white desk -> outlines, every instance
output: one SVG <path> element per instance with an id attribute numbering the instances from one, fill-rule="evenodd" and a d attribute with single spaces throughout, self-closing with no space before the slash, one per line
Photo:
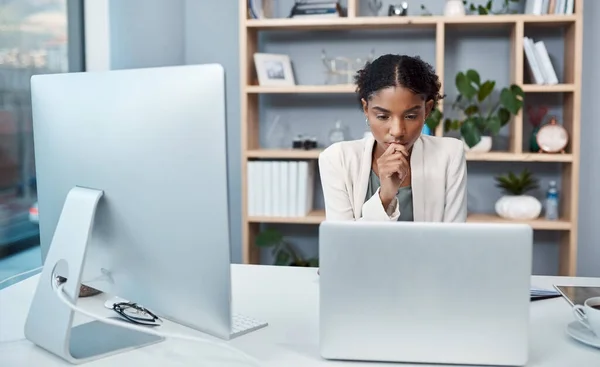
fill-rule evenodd
<path id="1" fill-rule="evenodd" d="M 236 265 L 232 266 L 234 305 L 235 310 L 270 322 L 268 327 L 240 337 L 229 343 L 262 361 L 264 366 L 282 367 L 309 366 L 313 367 L 347 365 L 343 362 L 326 361 L 320 358 L 318 344 L 318 276 L 315 269 L 309 268 Z M 566 301 L 560 297 L 531 303 L 531 322 L 532 330 L 529 367 L 600 366 L 600 350 L 583 345 L 571 339 L 565 332 L 565 326 L 573 320 L 571 311 Z M 213 346 L 178 340 L 170 339 L 155 345 L 92 362 L 84 366 L 167 366 L 171 367 L 203 365 L 234 366 L 245 366 L 242 362 L 227 364 L 223 359 L 230 353 Z M 38 278 L 37 276 L 0 291 L 0 342 L 23 339 L 23 327 Z M 70 365 L 24 340 L 0 344 L 0 367 L 40 366 L 49 367 Z M 586 285 L 600 285 L 600 279 L 545 277 L 533 277 L 534 286 L 551 288 L 552 283 Z M 80 303 L 82 307 L 102 310 L 100 299 L 83 299 Z M 363 363 L 347 363 L 351 367 L 368 366 L 381 366 L 390 367 L 390 364 Z M 202 362 L 204 358 L 211 358 L 210 363 Z"/>

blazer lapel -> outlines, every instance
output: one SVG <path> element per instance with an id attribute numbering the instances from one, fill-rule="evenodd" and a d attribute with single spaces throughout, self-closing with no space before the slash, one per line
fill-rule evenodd
<path id="1" fill-rule="evenodd" d="M 373 136 L 364 137 L 365 143 L 362 155 L 360 168 L 356 187 L 354 191 L 354 202 L 358 205 L 355 205 L 355 218 L 360 218 L 362 214 L 362 205 L 364 202 L 368 187 L 369 176 L 371 171 L 372 161 L 372 153 L 375 141 Z"/>
<path id="2" fill-rule="evenodd" d="M 411 173 L 412 177 L 411 180 L 413 203 L 413 213 L 414 221 L 426 221 L 426 214 L 425 210 L 426 206 L 425 200 L 426 198 L 425 191 L 426 189 L 424 173 L 424 150 L 422 138 L 420 138 L 414 143 L 411 155 Z"/>

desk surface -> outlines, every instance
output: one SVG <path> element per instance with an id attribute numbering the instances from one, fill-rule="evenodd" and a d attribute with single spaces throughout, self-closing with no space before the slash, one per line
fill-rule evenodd
<path id="1" fill-rule="evenodd" d="M 270 322 L 268 327 L 234 339 L 229 343 L 261 361 L 264 366 L 282 367 L 309 366 L 313 367 L 346 365 L 346 363 L 323 360 L 319 355 L 318 315 L 319 279 L 314 268 L 277 267 L 271 266 L 232 265 L 234 311 Z M 571 311 L 567 302 L 560 297 L 531 303 L 531 338 L 529 367 L 600 366 L 600 349 L 589 347 L 571 339 L 565 332 L 566 325 L 573 320 Z M 51 367 L 69 365 L 24 340 L 23 327 L 28 310 L 39 276 L 36 276 L 0 291 L 0 365 L 8 367 L 35 366 Z M 172 339 L 168 339 L 162 343 L 106 358 L 86 364 L 84 366 L 185 366 L 206 365 L 233 366 L 244 366 L 239 360 L 235 363 L 231 361 L 230 352 L 213 346 Z M 600 279 L 588 278 L 533 277 L 532 284 L 537 287 L 551 288 L 553 284 L 600 285 Z M 102 312 L 102 299 L 90 298 L 79 302 L 80 306 Z M 364 363 L 348 363 L 349 366 L 390 366 L 390 364 Z M 170 331 L 189 332 L 185 328 L 174 326 Z M 189 330 L 190 334 L 205 335 Z M 85 322 L 81 317 L 76 323 Z M 217 340 L 207 335 L 208 339 Z"/>

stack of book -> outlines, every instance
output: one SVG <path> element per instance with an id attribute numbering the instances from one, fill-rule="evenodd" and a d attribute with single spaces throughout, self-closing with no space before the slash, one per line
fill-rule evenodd
<path id="1" fill-rule="evenodd" d="M 342 13 L 343 10 L 338 1 L 305 1 L 301 2 L 296 2 L 291 11 L 290 18 L 308 18 L 339 17 L 343 16 Z"/>
<path id="2" fill-rule="evenodd" d="M 313 203 L 315 179 L 315 161 L 249 161 L 247 168 L 247 178 L 248 216 L 285 217 L 305 217 L 313 210 Z"/>
<path id="3" fill-rule="evenodd" d="M 526 58 L 531 79 L 534 84 L 544 84 L 551 85 L 559 83 L 556 73 L 551 61 L 546 47 L 543 41 L 534 42 L 530 37 L 524 37 L 523 45 Z"/>
<path id="4" fill-rule="evenodd" d="M 565 14 L 569 15 L 574 13 L 574 0 L 526 0 L 525 14 L 539 15 L 550 14 L 558 15 L 561 14 Z"/>
<path id="5" fill-rule="evenodd" d="M 545 299 L 549 298 L 553 298 L 560 297 L 561 293 L 555 290 L 551 289 L 543 289 L 534 287 L 530 287 L 530 300 L 532 301 Z"/>

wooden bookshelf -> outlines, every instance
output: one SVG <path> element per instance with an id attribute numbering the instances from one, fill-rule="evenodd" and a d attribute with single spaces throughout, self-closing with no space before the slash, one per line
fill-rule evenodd
<path id="1" fill-rule="evenodd" d="M 248 217 L 249 222 L 254 223 L 275 223 L 298 224 L 318 224 L 325 220 L 325 214 L 324 210 L 313 210 L 308 216 L 302 217 Z M 541 218 L 533 220 L 521 222 L 531 225 L 533 229 L 540 230 L 567 231 L 571 230 L 572 226 L 570 221 L 566 220 L 551 221 Z M 478 223 L 509 223 L 511 221 L 500 218 L 498 216 L 491 214 L 472 214 L 468 216 L 467 222 Z"/>
<path id="2" fill-rule="evenodd" d="M 494 162 L 517 162 L 560 163 L 562 180 L 560 211 L 562 219 L 555 221 L 548 221 L 542 218 L 525 222 L 537 230 L 559 231 L 561 240 L 560 249 L 560 275 L 576 276 L 577 248 L 577 224 L 580 159 L 580 122 L 583 12 L 583 0 L 575 0 L 575 11 L 573 15 L 511 15 L 448 17 L 441 16 L 379 17 L 364 17 L 357 14 L 358 0 L 347 0 L 348 16 L 343 18 L 321 19 L 248 19 L 247 0 L 240 0 L 240 43 L 242 167 L 242 255 L 243 263 L 259 263 L 259 250 L 253 243 L 261 223 L 278 223 L 316 225 L 325 219 L 324 210 L 315 210 L 305 217 L 252 217 L 248 215 L 247 174 L 247 162 L 251 160 L 316 160 L 322 150 L 261 149 L 259 142 L 259 96 L 263 94 L 350 94 L 355 92 L 355 85 L 299 85 L 287 87 L 267 87 L 258 85 L 254 69 L 253 54 L 258 51 L 258 36 L 260 32 L 277 31 L 328 31 L 372 29 L 400 29 L 415 28 L 435 30 L 435 70 L 443 82 L 444 76 L 446 30 L 459 28 L 472 29 L 486 29 L 502 27 L 510 30 L 511 52 L 507 57 L 511 59 L 511 82 L 521 86 L 526 95 L 536 93 L 563 93 L 563 124 L 570 133 L 569 154 L 540 154 L 523 151 L 523 112 L 519 113 L 510 123 L 510 148 L 507 152 L 494 151 L 487 153 L 467 153 L 467 161 Z M 530 27 L 564 28 L 564 84 L 550 85 L 525 84 L 523 74 L 525 62 L 523 47 L 523 36 Z M 469 214 L 468 222 L 502 223 L 508 221 L 491 214 Z M 444 135 L 441 125 L 434 133 L 439 136 Z"/>
<path id="3" fill-rule="evenodd" d="M 573 154 L 552 154 L 530 153 L 499 152 L 477 153 L 473 153 L 467 152 L 466 157 L 468 161 L 512 162 L 573 162 Z M 256 150 L 247 150 L 245 156 L 248 159 L 286 159 L 293 160 L 318 159 L 321 150 L 283 149 L 258 149 Z"/>
<path id="4" fill-rule="evenodd" d="M 342 18 L 320 19 L 290 19 L 286 18 L 276 19 L 242 19 L 241 24 L 250 30 L 288 30 L 292 31 L 305 30 L 347 30 L 366 29 L 415 28 L 429 28 L 434 29 L 440 24 L 455 27 L 466 27 L 474 25 L 480 27 L 513 26 L 518 23 L 537 25 L 549 25 L 553 26 L 574 24 L 578 20 L 578 15 L 546 15 L 542 16 L 518 14 L 513 15 L 449 17 L 439 16 L 371 17 L 354 15 L 349 12 L 348 17 Z"/>
<path id="5" fill-rule="evenodd" d="M 246 86 L 246 93 L 251 94 L 336 94 L 355 93 L 355 85 L 345 85 L 302 85 L 278 87 L 264 86 L 256 86 L 254 85 Z M 572 84 L 543 85 L 528 84 L 521 85 L 524 92 L 533 93 L 546 93 L 569 92 L 573 92 L 576 86 Z"/>

